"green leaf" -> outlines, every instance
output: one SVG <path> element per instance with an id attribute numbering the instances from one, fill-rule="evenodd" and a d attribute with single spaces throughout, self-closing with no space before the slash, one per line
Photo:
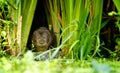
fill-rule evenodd
<path id="1" fill-rule="evenodd" d="M 1 34 L 2 37 L 5 37 L 7 35 L 6 31 L 2 31 Z"/>
<path id="2" fill-rule="evenodd" d="M 113 0 L 114 4 L 115 4 L 119 14 L 120 14 L 120 0 Z"/>
<path id="3" fill-rule="evenodd" d="M 21 38 L 22 48 L 25 48 L 26 47 L 29 34 L 32 23 L 33 18 L 35 9 L 36 8 L 37 0 L 23 0 L 22 9 L 22 18 L 23 16 L 22 25 L 22 35 L 21 36 L 22 40 Z"/>

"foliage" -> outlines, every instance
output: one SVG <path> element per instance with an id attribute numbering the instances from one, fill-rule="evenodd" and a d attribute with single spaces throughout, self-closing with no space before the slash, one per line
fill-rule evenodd
<path id="1" fill-rule="evenodd" d="M 34 57 L 32 52 L 28 52 L 22 56 L 18 57 L 14 57 L 10 56 L 9 58 L 3 57 L 7 55 L 6 54 L 3 50 L 6 46 L 13 50 L 12 56 L 13 55 L 15 55 L 20 52 L 24 53 L 28 38 L 31 26 L 35 8 L 36 6 L 37 0 L 0 0 L 0 73 L 47 73 L 45 72 L 53 73 L 57 73 L 55 72 L 62 73 L 67 73 L 65 72 L 74 73 L 90 73 L 88 72 L 97 73 L 119 73 L 120 63 L 119 61 L 112 60 L 100 59 L 92 60 L 99 48 L 100 46 L 100 38 L 99 40 L 100 29 L 104 27 L 107 22 L 109 22 L 109 20 L 108 20 L 104 22 L 101 21 L 102 17 L 103 0 L 49 0 L 48 3 L 48 7 L 46 5 L 46 9 L 47 11 L 48 8 L 48 12 L 45 13 L 48 14 L 50 13 L 50 17 L 49 14 L 47 17 L 49 23 L 53 28 L 57 36 L 57 40 L 58 42 L 57 47 L 51 49 L 56 51 L 51 55 L 52 59 L 44 61 L 34 61 Z M 113 0 L 115 4 L 118 11 L 119 12 L 115 12 L 113 11 L 108 15 L 114 16 L 114 14 L 117 18 L 116 27 L 118 27 L 120 31 L 120 11 L 119 0 Z M 111 53 L 112 57 L 116 57 L 117 60 L 118 60 L 120 52 L 120 40 L 119 36 L 116 40 L 117 45 L 115 46 L 115 50 L 114 52 L 107 50 Z M 53 59 L 60 49 L 62 49 L 62 51 L 65 55 L 65 59 Z M 49 50 L 39 55 L 44 57 L 44 54 L 51 50 Z"/>
<path id="2" fill-rule="evenodd" d="M 21 11 L 22 9 L 21 14 L 23 19 L 22 20 L 22 26 L 21 33 L 22 31 L 21 36 L 21 43 L 22 51 L 24 52 L 26 48 L 27 43 L 30 31 L 30 30 L 32 23 L 33 18 L 35 9 L 36 8 L 37 0 L 21 0 L 22 4 L 21 7 L 22 5 Z M 24 39 L 24 40 L 23 41 L 23 39 Z"/>
<path id="3" fill-rule="evenodd" d="M 0 18 L 1 23 L 0 21 L 1 27 L 0 26 L 1 31 L 0 32 L 3 38 L 2 39 L 4 40 L 0 40 L 1 42 L 3 41 L 5 42 L 1 43 L 1 47 L 3 51 L 4 47 L 8 47 L 5 50 L 7 49 L 8 50 L 11 52 L 10 55 L 18 55 L 22 53 L 26 50 L 26 46 L 30 29 L 32 22 L 33 17 L 35 8 L 36 6 L 37 0 L 33 1 L 34 0 L 30 0 L 27 2 L 23 0 L 24 1 L 20 0 L 0 0 L 1 1 L 0 4 L 1 7 L 0 8 L 3 8 L 1 9 L 2 11 L 0 12 L 0 16 L 1 20 Z M 4 17 L 6 18 L 3 18 Z"/>
<path id="4" fill-rule="evenodd" d="M 108 15 L 111 16 L 116 16 L 117 17 L 116 21 L 117 20 L 115 24 L 116 26 L 119 30 L 120 33 L 120 5 L 118 4 L 120 1 L 118 0 L 113 0 L 114 3 L 118 11 L 119 12 L 113 11 L 109 12 Z M 115 36 L 117 36 L 117 38 L 115 40 L 117 44 L 115 47 L 115 52 L 110 55 L 112 55 L 117 58 L 115 59 L 118 60 L 120 55 L 119 56 L 120 50 L 120 38 L 119 37 L 120 35 L 119 34 Z M 115 55 L 114 56 L 114 54 L 115 54 Z"/>
<path id="5" fill-rule="evenodd" d="M 32 52 L 28 51 L 24 56 L 24 58 L 14 58 L 16 57 L 6 58 L 4 57 L 0 58 L 0 72 L 3 73 L 57 73 L 55 72 L 60 73 L 74 73 L 72 72 L 79 73 L 95 73 L 96 71 L 97 70 L 101 70 L 101 72 L 100 71 L 96 73 L 120 73 L 119 72 L 120 64 L 119 64 L 120 62 L 111 61 L 106 59 L 98 59 L 90 61 L 82 60 L 81 62 L 80 60 L 76 61 L 73 59 L 57 59 L 53 60 L 39 61 L 35 61 L 33 60 L 33 56 Z M 96 68 L 101 67 L 102 65 L 102 68 L 96 69 Z M 107 69 L 110 71 L 110 72 L 107 71 Z M 103 68 L 104 71 L 102 71 Z"/>
<path id="6" fill-rule="evenodd" d="M 58 38 L 58 45 L 60 45 L 59 43 L 61 38 L 62 38 L 62 42 L 68 37 L 71 35 L 71 38 L 63 44 L 62 51 L 70 57 L 68 58 L 80 59 L 82 60 L 87 58 L 91 50 L 93 50 L 95 51 L 93 55 L 93 57 L 100 45 L 99 36 L 101 25 L 102 8 L 103 4 L 103 0 L 96 0 L 98 1 L 90 0 L 92 1 L 88 0 L 67 0 L 53 1 L 49 0 L 50 10 L 52 21 L 53 26 L 54 26 L 58 25 L 60 30 L 62 31 L 61 35 Z M 56 23 L 53 22 L 57 21 L 56 22 Z M 99 11 L 98 9 L 99 7 Z M 55 26 L 54 28 L 56 28 Z M 60 9 L 62 10 L 59 10 Z"/>
<path id="7" fill-rule="evenodd" d="M 1 55 L 6 53 L 5 52 L 4 50 L 3 52 L 3 48 L 10 43 L 8 41 L 8 36 L 10 33 L 10 29 L 8 28 L 12 28 L 11 27 L 14 23 L 14 22 L 9 20 L 12 19 L 10 17 L 8 9 L 9 9 L 8 3 L 4 0 L 0 0 L 0 48 L 1 54 L 0 52 Z"/>

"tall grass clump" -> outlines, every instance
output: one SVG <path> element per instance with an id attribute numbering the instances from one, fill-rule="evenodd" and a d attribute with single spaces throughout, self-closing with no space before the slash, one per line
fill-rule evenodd
<path id="1" fill-rule="evenodd" d="M 21 44 L 19 42 L 21 41 L 17 40 L 20 38 L 19 34 L 21 30 L 16 28 L 20 28 L 20 24 L 18 25 L 17 25 L 20 19 L 20 11 L 19 6 L 20 8 L 20 2 L 16 2 L 13 0 L 12 1 L 8 0 L 1 0 L 2 3 L 2 1 L 6 3 L 6 8 L 5 6 L 3 12 L 7 12 L 6 15 L 1 16 L 5 18 L 1 18 L 1 24 L 2 32 L 6 33 L 6 35 L 4 36 L 2 44 L 5 43 L 7 44 L 2 45 L 2 50 L 5 49 L 5 51 L 10 51 L 8 52 L 12 55 L 14 55 L 19 52 L 17 51 L 18 49 L 16 49 L 16 48 L 17 45 L 18 47 L 19 47 L 20 50 L 20 47 L 21 46 L 18 46 L 19 45 Z M 1 37 L 3 37 L 2 35 Z M 16 45 L 16 46 L 13 46 L 15 45 Z"/>
<path id="2" fill-rule="evenodd" d="M 102 16 L 102 12 L 103 0 L 57 0 L 59 5 L 60 2 L 60 6 L 58 6 L 58 11 L 57 8 L 56 10 L 57 6 L 55 3 L 54 5 L 54 1 L 49 0 L 51 14 L 52 20 L 52 22 L 57 21 L 55 22 L 59 22 L 57 24 L 55 23 L 51 23 L 55 26 L 56 25 L 59 25 L 58 29 L 61 29 L 61 32 L 59 37 L 58 38 L 58 47 L 59 45 L 61 46 L 62 44 L 61 50 L 62 48 L 62 51 L 66 56 L 70 58 L 83 60 L 84 59 L 93 57 L 95 54 L 100 45 L 99 35 L 100 31 L 101 22 Z M 95 51 L 91 54 L 93 55 L 89 55 L 92 50 Z M 61 38 L 62 38 L 62 40 L 61 44 L 59 43 Z M 59 15 L 61 16 L 58 16 Z"/>
<path id="3" fill-rule="evenodd" d="M 31 26 L 34 13 L 37 1 L 38 0 L 33 1 L 35 0 L 28 0 L 30 1 L 26 0 L 1 0 L 2 3 L 2 1 L 5 2 L 7 5 L 7 10 L 3 10 L 7 12 L 7 16 L 2 15 L 5 17 L 10 17 L 7 19 L 1 18 L 0 21 L 5 25 L 1 26 L 3 29 L 4 33 L 6 33 L 5 40 L 6 40 L 5 43 L 6 43 L 3 48 L 4 49 L 8 49 L 6 50 L 10 52 L 10 55 L 18 55 L 25 51 L 28 38 L 29 32 L 30 32 L 30 28 Z"/>
<path id="4" fill-rule="evenodd" d="M 21 0 L 22 3 L 21 8 L 22 22 L 21 36 L 21 43 L 22 51 L 23 53 L 26 49 L 28 39 L 31 27 L 34 14 L 37 3 L 37 0 Z"/>

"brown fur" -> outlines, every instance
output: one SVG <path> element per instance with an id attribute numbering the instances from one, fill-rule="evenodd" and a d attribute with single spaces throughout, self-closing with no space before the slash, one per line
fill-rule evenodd
<path id="1" fill-rule="evenodd" d="M 34 46 L 35 50 L 34 49 L 35 52 L 46 51 L 49 47 L 52 42 L 52 38 L 53 40 L 51 33 L 48 29 L 44 27 L 40 27 L 40 28 L 34 31 L 32 37 L 32 42 Z"/>

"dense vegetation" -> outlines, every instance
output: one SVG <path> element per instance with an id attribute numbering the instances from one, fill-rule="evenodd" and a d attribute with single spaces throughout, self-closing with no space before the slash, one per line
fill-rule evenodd
<path id="1" fill-rule="evenodd" d="M 120 4 L 119 6 L 120 1 L 118 0 L 38 0 L 40 1 L 34 0 L 0 0 L 0 64 L 0 72 L 3 73 L 36 73 L 40 73 L 40 72 L 44 73 L 48 72 L 49 73 L 67 73 L 65 72 L 74 73 L 97 73 L 119 73 L 120 64 L 119 60 L 120 48 L 120 39 L 119 35 L 120 27 Z M 52 49 L 56 51 L 50 55 L 51 59 L 53 57 L 61 50 L 64 56 L 64 57 L 56 59 L 52 59 L 44 61 L 34 61 L 34 59 L 33 52 L 27 50 L 32 49 L 27 47 L 27 43 L 29 42 L 29 38 L 30 30 L 32 30 L 32 23 L 34 19 L 35 15 L 34 15 L 36 11 L 35 10 L 36 6 L 38 6 L 40 2 L 44 4 L 41 6 L 45 11 L 44 10 L 46 16 L 46 22 L 44 19 L 44 17 L 40 17 L 39 16 L 40 20 L 44 20 L 47 24 L 45 24 L 50 30 L 54 32 L 57 37 L 57 46 Z M 38 56 L 44 56 L 46 52 L 48 52 L 51 50 L 47 50 Z"/>

